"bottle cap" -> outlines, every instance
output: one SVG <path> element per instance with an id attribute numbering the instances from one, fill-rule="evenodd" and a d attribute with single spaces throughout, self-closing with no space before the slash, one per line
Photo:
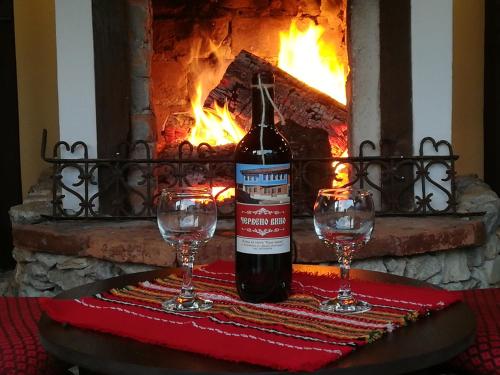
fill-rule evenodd
<path id="1" fill-rule="evenodd" d="M 259 81 L 258 79 L 259 75 L 261 80 L 262 84 L 269 84 L 273 85 L 275 81 L 274 76 L 274 74 L 269 70 L 262 70 L 253 74 L 252 79 L 252 85 L 258 85 Z"/>

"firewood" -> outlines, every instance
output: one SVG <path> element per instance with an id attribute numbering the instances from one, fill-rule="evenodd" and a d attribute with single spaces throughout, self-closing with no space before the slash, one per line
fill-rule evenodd
<path id="1" fill-rule="evenodd" d="M 261 58 L 243 49 L 228 67 L 220 83 L 209 93 L 204 105 L 212 108 L 215 101 L 220 105 L 227 101 L 231 111 L 240 125 L 248 129 L 251 119 L 251 78 L 255 72 L 263 70 L 271 70 L 275 76 L 275 101 L 284 118 L 304 127 L 321 129 L 327 132 L 328 136 L 333 143 L 339 145 L 339 150 L 345 149 L 347 145 L 347 113 L 346 106 L 327 95 L 311 87 Z"/>

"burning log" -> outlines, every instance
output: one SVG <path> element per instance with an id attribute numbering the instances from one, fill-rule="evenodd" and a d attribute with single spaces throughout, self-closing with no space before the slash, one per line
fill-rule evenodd
<path id="1" fill-rule="evenodd" d="M 251 80 L 253 73 L 264 69 L 273 71 L 275 78 L 275 97 L 276 103 L 281 112 L 286 119 L 307 128 L 317 128 L 326 131 L 330 140 L 342 150 L 347 148 L 347 113 L 346 106 L 327 95 L 309 86 L 277 67 L 272 65 L 265 60 L 243 49 L 227 69 L 219 85 L 212 90 L 205 101 L 204 105 L 212 108 L 215 102 L 222 106 L 226 100 L 230 110 L 240 124 L 248 129 L 251 118 Z"/>
<path id="2" fill-rule="evenodd" d="M 311 87 L 264 60 L 246 51 L 242 51 L 229 66 L 218 86 L 211 91 L 204 104 L 205 107 L 214 108 L 216 103 L 222 107 L 226 101 L 231 112 L 239 126 L 249 129 L 250 123 L 252 102 L 251 87 L 251 79 L 255 71 L 272 70 L 275 76 L 275 102 L 287 121 L 280 129 L 291 145 L 294 159 L 308 159 L 327 158 L 332 155 L 339 156 L 347 147 L 347 112 L 345 106 L 329 96 Z M 179 166 L 175 163 L 161 166 L 159 173 L 159 185 L 171 185 L 179 182 L 195 185 L 202 184 L 224 188 L 234 186 L 234 173 L 232 164 L 217 166 L 209 160 L 230 159 L 235 147 L 234 143 L 199 149 L 196 138 L 193 145 L 186 148 L 180 154 L 175 139 L 191 139 L 198 120 L 194 118 L 195 114 L 178 114 L 168 118 L 162 132 L 165 142 L 159 153 L 160 157 L 166 159 L 200 159 L 196 163 Z M 299 188 L 294 189 L 294 199 L 302 208 L 313 204 L 318 188 L 330 186 L 332 181 L 331 162 L 325 161 L 312 161 L 295 164 L 297 178 L 302 177 L 306 182 Z M 216 124 L 204 123 L 206 129 L 212 130 Z M 199 137 L 199 141 L 206 142 L 207 137 Z"/>
<path id="3" fill-rule="evenodd" d="M 346 106 L 327 95 L 311 87 L 261 58 L 243 50 L 228 67 L 220 83 L 209 94 L 204 104 L 207 107 L 213 107 L 215 103 L 222 105 L 227 101 L 229 109 L 240 125 L 248 129 L 250 125 L 252 104 L 251 85 L 251 78 L 255 72 L 263 70 L 271 70 L 275 76 L 275 102 L 286 120 L 285 126 L 280 126 L 280 130 L 289 141 L 295 159 L 327 158 L 333 155 L 340 156 L 347 147 L 347 113 Z M 332 180 L 331 163 L 320 161 L 295 164 L 301 170 L 295 170 L 296 177 L 302 176 L 306 184 L 296 184 L 293 198 L 299 207 L 312 207 L 315 197 L 319 188 L 331 186 Z M 296 215 L 304 212 L 295 212 Z"/>
<path id="4" fill-rule="evenodd" d="M 333 175 L 331 166 L 331 162 L 318 161 L 296 162 L 292 173 L 293 179 L 293 190 L 294 214 L 302 215 L 308 212 L 297 211 L 297 208 L 307 209 L 312 207 L 316 197 L 318 189 L 331 186 Z M 306 128 L 301 126 L 290 120 L 286 120 L 285 125 L 280 128 L 281 133 L 289 140 L 293 155 L 303 158 L 313 159 L 318 158 L 328 158 L 331 154 L 331 147 L 328 138 L 327 132 L 318 128 Z"/>

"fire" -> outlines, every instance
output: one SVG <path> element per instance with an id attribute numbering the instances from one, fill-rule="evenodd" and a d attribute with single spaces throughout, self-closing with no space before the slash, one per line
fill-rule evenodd
<path id="1" fill-rule="evenodd" d="M 299 30 L 294 19 L 288 32 L 280 32 L 280 49 L 278 66 L 291 75 L 335 99 L 342 104 L 347 104 L 345 86 L 347 69 L 341 61 L 335 43 L 327 43 L 324 37 L 325 29 L 311 20 L 304 31 Z M 331 164 L 336 174 L 336 178 L 332 182 L 332 187 L 341 187 L 349 181 L 349 172 L 348 167 L 340 162 L 335 162 Z M 332 145 L 332 155 L 338 155 L 339 150 Z M 347 149 L 342 152 L 341 157 L 348 157 Z"/>
<path id="2" fill-rule="evenodd" d="M 227 199 L 233 198 L 235 195 L 235 189 L 233 188 L 229 188 L 222 186 L 215 186 L 217 187 L 212 187 L 212 195 L 219 201 L 223 201 Z"/>
<path id="3" fill-rule="evenodd" d="M 244 130 L 237 124 L 228 109 L 227 101 L 222 108 L 215 103 L 213 109 L 203 107 L 202 94 L 202 84 L 198 83 L 196 89 L 196 94 L 191 102 L 192 110 L 195 120 L 195 124 L 192 129 L 188 140 L 191 144 L 196 145 L 205 142 L 213 146 L 217 146 L 234 143 L 238 143 L 242 139 L 245 134 Z"/>
<path id="4" fill-rule="evenodd" d="M 280 46 L 278 67 L 300 80 L 335 99 L 342 104 L 346 104 L 346 92 L 345 87 L 347 68 L 342 61 L 334 43 L 328 43 L 324 38 L 325 29 L 310 21 L 305 31 L 300 31 L 294 19 L 291 24 L 288 32 L 280 32 Z M 209 83 L 202 80 L 208 75 L 200 74 L 195 94 L 191 99 L 191 108 L 195 122 L 188 139 L 191 144 L 197 145 L 203 142 L 216 146 L 238 143 L 243 137 L 246 132 L 235 122 L 226 102 L 222 108 L 215 103 L 213 108 L 204 108 L 203 105 L 206 95 L 203 95 L 203 86 L 210 87 Z M 347 166 L 335 161 L 332 166 L 336 172 L 336 178 L 332 182 L 333 187 L 347 184 L 349 171 Z M 235 193 L 233 188 L 218 186 L 212 188 L 212 194 L 220 201 L 234 197 Z M 342 151 L 332 146 L 332 155 L 338 155 Z M 343 150 L 341 157 L 348 157 L 347 150 Z M 219 52 L 215 49 L 216 57 Z"/>
<path id="5" fill-rule="evenodd" d="M 332 167 L 336 174 L 334 179 L 332 181 L 332 187 L 342 187 L 348 183 L 349 181 L 349 170 L 348 165 L 344 164 L 343 163 L 339 161 L 340 162 L 334 162 L 332 163 Z M 341 157 L 348 157 L 348 151 L 347 149 L 342 153 Z"/>
<path id="6" fill-rule="evenodd" d="M 323 37 L 325 30 L 322 26 L 316 25 L 311 21 L 306 31 L 299 30 L 294 19 L 291 24 L 288 33 L 280 32 L 280 49 L 278 66 L 291 75 L 301 80 L 310 86 L 319 90 L 325 93 L 341 103 L 346 104 L 346 92 L 345 88 L 346 76 L 346 70 L 337 53 L 334 45 L 326 43 Z"/>
<path id="7" fill-rule="evenodd" d="M 228 108 L 227 101 L 222 108 L 215 103 L 214 108 L 204 108 L 202 104 L 202 84 L 198 83 L 196 90 L 196 94 L 191 102 L 192 110 L 195 120 L 195 124 L 190 133 L 189 140 L 191 144 L 196 145 L 205 142 L 213 146 L 238 143 L 245 134 L 243 129 L 237 125 Z M 235 197 L 235 189 L 221 186 L 212 187 L 212 194 L 218 201 L 222 201 Z"/>

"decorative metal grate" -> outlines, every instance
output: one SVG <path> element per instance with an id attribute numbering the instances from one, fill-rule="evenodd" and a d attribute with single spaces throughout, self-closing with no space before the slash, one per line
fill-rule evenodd
<path id="1" fill-rule="evenodd" d="M 201 185 L 212 187 L 222 186 L 214 194 L 218 199 L 219 217 L 232 217 L 234 213 L 234 198 L 221 198 L 228 189 L 234 187 L 234 162 L 231 149 L 219 150 L 205 143 L 195 147 L 186 141 L 178 145 L 173 158 L 153 158 L 151 146 L 142 140 L 127 146 L 129 153 L 142 156 L 131 158 L 120 157 L 105 159 L 89 158 L 87 145 L 80 141 L 71 145 L 61 140 L 54 145 L 51 158 L 46 155 L 47 131 L 43 131 L 41 151 L 42 158 L 53 166 L 53 180 L 52 219 L 88 219 L 92 218 L 133 219 L 155 218 L 155 203 L 161 189 L 167 187 Z M 378 215 L 439 215 L 456 213 L 455 160 L 459 157 L 453 154 L 451 143 L 427 137 L 421 140 L 418 155 L 397 157 L 365 156 L 367 148 L 375 150 L 374 142 L 365 141 L 360 144 L 358 157 L 303 158 L 295 157 L 292 162 L 293 213 L 296 217 L 312 215 L 313 203 L 319 188 L 331 186 L 332 181 L 341 182 L 341 172 L 347 172 L 348 178 L 342 186 L 358 186 L 372 191 L 376 202 Z M 425 155 L 426 145 L 441 155 Z"/>

